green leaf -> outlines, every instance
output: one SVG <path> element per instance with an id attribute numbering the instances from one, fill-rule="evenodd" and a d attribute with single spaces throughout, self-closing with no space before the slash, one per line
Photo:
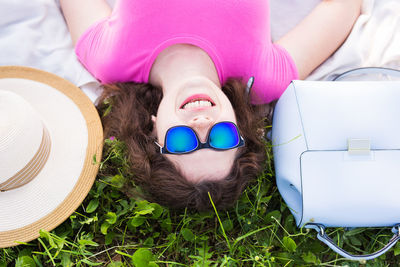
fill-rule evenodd
<path id="1" fill-rule="evenodd" d="M 105 187 L 108 186 L 104 183 L 100 183 L 96 182 L 96 187 L 97 185 L 96 192 L 94 195 L 97 197 L 98 197 L 104 194 L 104 192 L 103 192 Z"/>
<path id="2" fill-rule="evenodd" d="M 202 241 L 206 241 L 210 238 L 206 235 L 201 235 L 201 236 L 197 238 Z"/>
<path id="3" fill-rule="evenodd" d="M 94 222 L 98 221 L 98 220 L 97 216 L 93 216 L 95 217 L 88 217 L 84 220 L 79 222 L 82 224 L 90 224 Z"/>
<path id="4" fill-rule="evenodd" d="M 137 216 L 135 217 L 133 217 L 129 222 L 130 225 L 136 227 L 140 226 L 141 225 L 145 222 L 146 218 L 145 217 Z"/>
<path id="5" fill-rule="evenodd" d="M 109 232 L 111 233 L 107 233 L 105 237 L 105 245 L 110 245 L 112 242 L 115 236 L 115 233 L 113 232 Z"/>
<path id="6" fill-rule="evenodd" d="M 122 262 L 120 261 L 114 261 L 116 262 L 112 262 L 107 265 L 107 267 L 122 267 L 124 266 Z"/>
<path id="7" fill-rule="evenodd" d="M 151 247 L 154 245 L 154 239 L 152 237 L 148 237 L 143 243 L 144 246 Z"/>
<path id="8" fill-rule="evenodd" d="M 112 105 L 107 103 L 104 104 L 108 104 L 108 105 L 102 116 L 103 117 L 107 116 L 110 112 L 112 108 Z M 109 139 L 104 140 L 107 141 L 111 143 L 112 141 Z"/>
<path id="9" fill-rule="evenodd" d="M 289 237 L 285 236 L 283 239 L 283 244 L 286 249 L 290 252 L 295 252 L 297 247 L 297 246 L 294 240 Z"/>
<path id="10" fill-rule="evenodd" d="M 32 257 L 26 256 L 21 256 L 23 257 L 18 257 L 16 261 L 15 267 L 35 267 L 37 266 L 35 262 Z"/>
<path id="11" fill-rule="evenodd" d="M 288 232 L 292 232 L 296 231 L 296 225 L 294 217 L 291 213 L 288 217 L 287 215 L 286 218 L 284 220 L 284 227 Z"/>
<path id="12" fill-rule="evenodd" d="M 187 241 L 193 242 L 195 240 L 195 236 L 191 230 L 187 228 L 182 228 L 181 233 L 184 239 Z"/>
<path id="13" fill-rule="evenodd" d="M 313 264 L 317 263 L 317 257 L 311 252 L 306 253 L 308 254 L 303 254 L 302 256 L 303 260 L 307 263 L 315 263 Z"/>
<path id="14" fill-rule="evenodd" d="M 118 211 L 116 213 L 118 217 L 119 217 L 126 214 L 127 213 L 131 210 L 131 208 L 128 202 L 129 201 L 123 200 L 119 201 L 120 206 L 119 204 L 117 207 Z"/>
<path id="15" fill-rule="evenodd" d="M 147 201 L 144 200 L 139 202 L 138 201 L 137 206 L 135 212 L 135 214 L 140 215 L 145 215 L 150 214 L 156 209 Z"/>
<path id="16" fill-rule="evenodd" d="M 281 215 L 280 211 L 276 210 L 270 212 L 265 216 L 266 222 L 267 223 L 276 223 L 275 219 L 279 221 L 280 221 L 281 217 Z"/>
<path id="17" fill-rule="evenodd" d="M 350 236 L 349 239 L 351 243 L 352 244 L 356 246 L 361 246 L 362 244 L 362 242 L 357 238 L 353 236 Z"/>
<path id="18" fill-rule="evenodd" d="M 394 248 L 394 256 L 396 256 L 400 254 L 400 242 L 399 244 L 398 242 Z"/>
<path id="19" fill-rule="evenodd" d="M 100 229 L 102 234 L 105 235 L 107 234 L 108 229 L 111 225 L 107 222 L 104 222 L 101 226 L 101 227 Z"/>
<path id="20" fill-rule="evenodd" d="M 344 235 L 345 236 L 347 237 L 356 235 L 361 233 L 367 230 L 364 228 L 356 228 L 345 232 Z"/>
<path id="21" fill-rule="evenodd" d="M 94 154 L 92 158 L 92 164 L 95 165 L 98 163 L 97 160 L 96 154 Z"/>
<path id="22" fill-rule="evenodd" d="M 150 207 L 150 208 L 134 212 L 137 214 L 135 215 L 144 215 L 151 214 L 153 212 L 154 208 L 152 207 Z"/>
<path id="23" fill-rule="evenodd" d="M 113 190 L 110 195 L 112 197 L 110 198 L 119 199 L 121 197 L 120 192 L 117 190 Z"/>
<path id="24" fill-rule="evenodd" d="M 88 213 L 91 213 L 95 211 L 97 208 L 99 204 L 99 199 L 95 198 L 96 199 L 92 199 L 89 203 L 86 209 L 87 214 Z"/>
<path id="25" fill-rule="evenodd" d="M 40 232 L 40 237 L 43 239 L 47 240 L 50 245 L 51 249 L 52 248 L 56 247 L 56 245 L 53 239 L 53 238 L 49 232 L 45 230 L 41 229 L 40 228 L 39 234 Z"/>
<path id="26" fill-rule="evenodd" d="M 32 254 L 32 250 L 28 248 L 26 248 L 22 249 L 20 252 L 19 250 L 18 257 L 27 256 L 31 256 Z"/>
<path id="27" fill-rule="evenodd" d="M 0 260 L 0 267 L 7 267 L 7 264 L 5 260 Z"/>
<path id="28" fill-rule="evenodd" d="M 68 253 L 62 252 L 60 253 L 61 261 L 61 266 L 72 266 L 72 262 L 70 258 L 70 254 Z"/>
<path id="29" fill-rule="evenodd" d="M 153 259 L 153 255 L 152 252 L 146 249 L 142 248 L 140 248 L 133 254 L 132 259 L 132 263 L 137 267 L 145 267 L 149 266 L 150 261 L 154 260 Z"/>
<path id="30" fill-rule="evenodd" d="M 272 196 L 271 194 L 270 196 L 264 197 L 260 199 L 260 202 L 263 203 L 267 203 L 271 200 Z"/>
<path id="31" fill-rule="evenodd" d="M 167 240 L 171 242 L 174 242 L 176 239 L 176 234 L 175 233 L 171 233 L 167 236 Z"/>
<path id="32" fill-rule="evenodd" d="M 153 214 L 152 218 L 155 219 L 159 218 L 163 212 L 164 209 L 158 204 L 156 203 L 151 203 L 150 205 L 154 210 L 152 212 L 152 216 Z"/>
<path id="33" fill-rule="evenodd" d="M 115 213 L 113 212 L 108 212 L 106 215 L 106 222 L 107 222 L 112 225 L 113 224 L 115 224 L 117 220 L 117 217 Z"/>
<path id="34" fill-rule="evenodd" d="M 82 246 L 99 246 L 99 244 L 91 240 L 81 239 L 77 241 L 79 242 L 78 243 Z"/>
<path id="35" fill-rule="evenodd" d="M 170 232 L 172 232 L 172 222 L 169 216 L 168 218 L 164 219 L 161 223 L 161 227 L 167 231 Z"/>
<path id="36" fill-rule="evenodd" d="M 103 263 L 96 263 L 91 261 L 87 259 L 83 259 L 82 262 L 88 265 L 93 266 L 99 266 L 105 264 Z"/>
<path id="37" fill-rule="evenodd" d="M 126 180 L 122 175 L 116 174 L 118 175 L 113 176 L 111 180 L 111 184 L 118 188 L 122 188 L 124 185 Z"/>
<path id="38" fill-rule="evenodd" d="M 222 223 L 223 228 L 224 227 L 225 232 L 230 231 L 233 229 L 233 224 L 231 220 L 230 219 L 226 219 L 228 220 L 224 220 Z"/>

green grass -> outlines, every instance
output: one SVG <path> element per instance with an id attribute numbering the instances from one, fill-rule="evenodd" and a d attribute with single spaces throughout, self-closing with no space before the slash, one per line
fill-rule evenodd
<path id="1" fill-rule="evenodd" d="M 142 199 L 140 189 L 134 186 L 124 152 L 124 144 L 117 140 L 105 140 L 104 159 L 100 164 L 100 171 L 95 183 L 89 194 L 78 210 L 66 221 L 51 232 L 41 231 L 40 238 L 29 243 L 6 249 L 0 249 L 0 266 L 119 266 L 315 266 L 398 266 L 396 255 L 400 254 L 400 244 L 376 260 L 365 262 L 357 262 L 345 260 L 330 250 L 317 239 L 315 232 L 297 228 L 293 217 L 280 196 L 276 187 L 271 158 L 272 153 L 270 146 L 266 144 L 266 153 L 271 156 L 264 173 L 248 187 L 234 207 L 225 211 L 215 209 L 208 212 L 174 212 L 155 203 L 150 203 Z M 392 236 L 389 229 L 356 229 L 349 232 L 337 227 L 328 232 L 335 242 L 353 253 L 370 253 L 382 247 Z"/>

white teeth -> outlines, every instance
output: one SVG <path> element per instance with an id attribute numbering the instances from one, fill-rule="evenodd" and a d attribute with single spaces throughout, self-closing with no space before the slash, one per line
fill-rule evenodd
<path id="1" fill-rule="evenodd" d="M 211 107 L 212 105 L 213 104 L 209 101 L 205 100 L 199 100 L 195 101 L 188 103 L 183 106 L 183 109 L 191 108 L 204 107 Z"/>

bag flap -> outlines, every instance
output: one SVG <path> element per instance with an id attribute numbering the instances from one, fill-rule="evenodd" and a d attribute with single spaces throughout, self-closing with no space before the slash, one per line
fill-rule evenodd
<path id="1" fill-rule="evenodd" d="M 294 81 L 288 89 L 293 86 L 296 96 L 297 102 L 308 150 L 347 150 L 347 145 L 348 139 L 357 139 L 370 140 L 371 149 L 400 149 L 400 82 L 393 81 L 365 82 L 334 82 Z"/>

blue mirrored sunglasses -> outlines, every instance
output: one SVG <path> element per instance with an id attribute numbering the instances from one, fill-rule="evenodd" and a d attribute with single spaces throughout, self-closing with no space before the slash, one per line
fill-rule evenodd
<path id="1" fill-rule="evenodd" d="M 245 142 L 243 138 L 240 134 L 237 127 L 233 122 L 224 121 L 215 124 L 210 129 L 205 143 L 200 142 L 197 134 L 191 127 L 183 125 L 171 127 L 167 132 L 165 138 L 164 147 L 155 142 L 160 148 L 160 154 L 181 154 L 190 153 L 200 149 L 207 148 L 218 150 L 226 150 L 244 146 Z"/>

